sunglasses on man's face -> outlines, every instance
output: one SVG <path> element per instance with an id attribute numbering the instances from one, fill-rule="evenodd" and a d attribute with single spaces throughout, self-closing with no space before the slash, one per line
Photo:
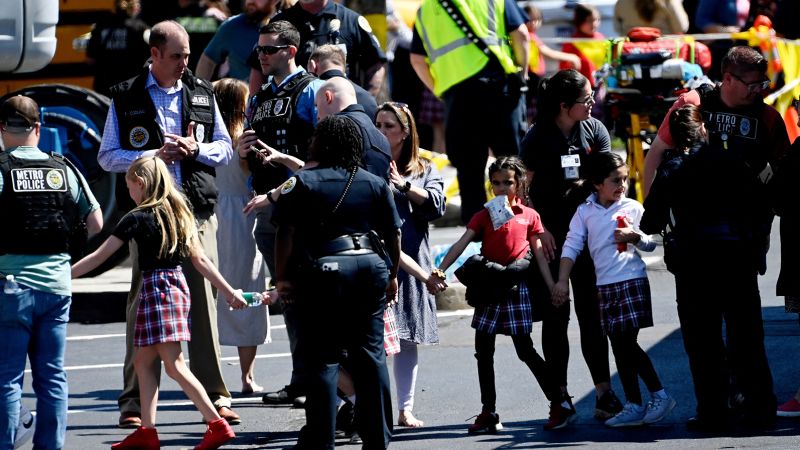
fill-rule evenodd
<path id="1" fill-rule="evenodd" d="M 746 86 L 748 93 L 752 93 L 756 91 L 762 91 L 768 89 L 771 83 L 769 79 L 747 83 L 744 79 L 732 72 L 730 72 L 731 76 L 733 77 Z"/>
<path id="2" fill-rule="evenodd" d="M 265 45 L 263 46 L 256 46 L 255 48 L 258 53 L 270 55 L 274 55 L 279 51 L 287 48 L 291 46 L 287 45 L 279 45 L 275 46 L 269 45 Z"/>
<path id="3" fill-rule="evenodd" d="M 795 99 L 793 100 L 792 101 L 791 106 L 797 110 L 799 113 L 800 111 L 800 99 Z"/>

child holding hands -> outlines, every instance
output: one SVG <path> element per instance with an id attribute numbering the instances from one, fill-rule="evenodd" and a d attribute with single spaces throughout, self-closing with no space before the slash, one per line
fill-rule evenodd
<path id="1" fill-rule="evenodd" d="M 496 394 L 494 372 L 494 361 L 495 341 L 497 333 L 510 335 L 518 357 L 527 364 L 550 403 L 550 419 L 544 426 L 545 430 L 564 428 L 575 414 L 571 401 L 561 391 L 551 374 L 549 367 L 535 349 L 530 334 L 532 330 L 532 309 L 527 287 L 521 280 L 512 294 L 503 298 L 491 299 L 488 305 L 475 307 L 472 325 L 475 330 L 475 346 L 482 406 L 482 410 L 468 430 L 470 434 L 494 433 L 503 428 L 496 410 Z M 498 158 L 488 169 L 493 192 L 497 196 L 506 196 L 514 216 L 495 230 L 488 209 L 481 210 L 472 217 L 464 234 L 453 244 L 432 276 L 437 281 L 427 284 L 436 290 L 444 287 L 444 271 L 455 261 L 471 241 L 482 240 L 481 253 L 488 261 L 506 266 L 524 258 L 532 248 L 549 289 L 553 287 L 553 281 L 546 262 L 539 236 L 544 230 L 537 211 L 523 205 L 517 194 L 527 192 L 525 166 L 516 156 Z"/>
<path id="2" fill-rule="evenodd" d="M 131 198 L 138 206 L 123 217 L 114 231 L 98 249 L 72 266 L 72 277 L 78 277 L 97 267 L 130 239 L 135 239 L 139 249 L 138 259 L 143 281 L 135 326 L 134 345 L 136 349 L 134 364 L 139 384 L 143 425 L 122 441 L 111 446 L 114 450 L 137 449 L 159 449 L 160 445 L 155 426 L 155 419 L 158 394 L 158 382 L 151 369 L 152 365 L 163 362 L 168 375 L 177 381 L 202 414 L 209 427 L 195 450 L 215 449 L 234 438 L 235 434 L 226 420 L 221 418 L 201 385 L 185 364 L 181 350 L 181 341 L 189 341 L 191 337 L 189 321 L 190 299 L 188 286 L 181 270 L 181 262 L 188 256 L 193 264 L 226 298 L 230 307 L 237 309 L 248 307 L 239 290 L 235 291 L 224 279 L 206 256 L 198 242 L 194 217 L 185 199 L 178 190 L 164 162 L 159 157 L 148 157 L 135 160 L 128 170 L 125 179 Z"/>
<path id="3" fill-rule="evenodd" d="M 558 281 L 553 288 L 553 303 L 562 303 L 569 300 L 569 275 L 576 258 L 588 241 L 589 250 L 595 265 L 599 295 L 602 326 L 610 341 L 627 401 L 622 411 L 606 421 L 605 425 L 611 427 L 636 426 L 660 421 L 675 407 L 676 401 L 666 393 L 647 354 L 637 343 L 639 329 L 653 326 L 650 292 L 645 265 L 638 253 L 631 248 L 630 244 L 643 251 L 653 251 L 656 243 L 638 229 L 644 209 L 637 201 L 626 198 L 628 169 L 621 157 L 611 152 L 601 152 L 591 155 L 589 167 L 589 179 L 595 191 L 577 210 L 571 221 L 569 231 L 563 248 Z M 651 394 L 651 400 L 646 407 L 642 405 L 638 377 L 641 377 Z"/>

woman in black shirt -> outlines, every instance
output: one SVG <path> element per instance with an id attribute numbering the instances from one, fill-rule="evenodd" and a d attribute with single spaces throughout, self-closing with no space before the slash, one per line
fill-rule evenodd
<path id="1" fill-rule="evenodd" d="M 610 152 L 610 135 L 601 122 L 590 116 L 595 97 L 588 80 L 575 69 L 562 70 L 548 79 L 543 79 L 539 86 L 539 110 L 537 119 L 523 139 L 520 156 L 529 170 L 530 189 L 529 194 L 531 206 L 539 212 L 546 230 L 542 239 L 553 276 L 557 277 L 561 248 L 566 238 L 570 220 L 578 206 L 591 193 L 579 182 L 584 176 L 586 157 L 593 152 Z M 621 410 L 622 405 L 611 389 L 607 339 L 603 334 L 597 304 L 597 291 L 593 264 L 586 250 L 579 257 L 571 274 L 576 312 L 580 326 L 582 351 L 595 384 L 597 397 L 595 415 L 599 419 L 608 419 Z M 543 320 L 542 339 L 545 358 L 552 366 L 563 391 L 566 392 L 569 351 L 567 328 L 569 317 L 569 304 L 551 304 L 549 293 L 541 280 L 532 280 L 533 298 L 541 302 L 533 311 L 543 311 L 536 319 Z M 533 277 L 538 278 L 536 271 L 531 271 Z"/>

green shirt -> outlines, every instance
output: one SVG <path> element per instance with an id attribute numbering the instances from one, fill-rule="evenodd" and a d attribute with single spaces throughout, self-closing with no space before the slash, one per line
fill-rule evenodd
<path id="1" fill-rule="evenodd" d="M 20 284 L 33 289 L 59 295 L 71 295 L 71 269 L 70 262 L 71 258 L 69 252 L 50 255 L 34 255 L 8 254 L 0 255 L 0 274 L 4 275 L 13 274 Z M 68 166 L 67 171 L 74 176 L 67 176 L 70 195 L 78 202 L 79 214 L 84 218 L 100 207 L 92 192 L 82 188 L 77 177 L 80 177 L 82 183 L 87 184 L 81 174 L 74 171 Z M 35 147 L 20 146 L 8 150 L 17 158 L 32 160 L 46 160 L 50 156 Z M 2 173 L 0 173 L 0 194 L 2 194 L 4 182 Z M 3 218 L 7 220 L 14 218 Z"/>

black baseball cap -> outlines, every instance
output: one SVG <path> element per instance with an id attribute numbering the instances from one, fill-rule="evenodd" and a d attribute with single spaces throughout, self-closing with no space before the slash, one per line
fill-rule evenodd
<path id="1" fill-rule="evenodd" d="M 8 132 L 17 133 L 30 131 L 34 126 L 40 120 L 38 104 L 32 99 L 26 96 L 18 95 L 8 99 L 0 105 L 0 125 Z"/>

